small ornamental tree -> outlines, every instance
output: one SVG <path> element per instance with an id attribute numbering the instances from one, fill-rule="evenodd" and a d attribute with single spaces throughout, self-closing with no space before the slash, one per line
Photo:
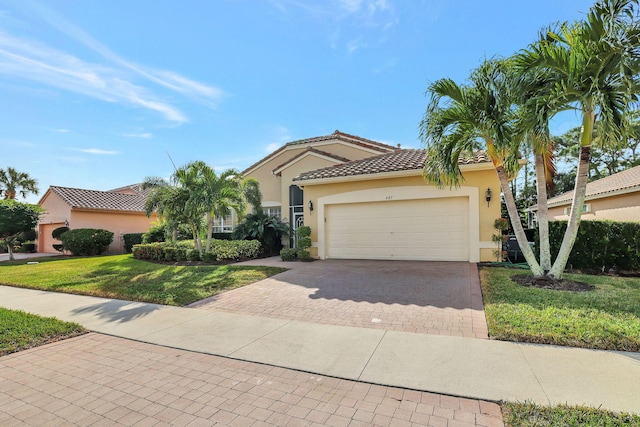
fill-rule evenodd
<path id="1" fill-rule="evenodd" d="M 19 235 L 32 229 L 36 226 L 42 211 L 40 206 L 17 202 L 10 199 L 8 200 L 0 200 L 0 238 L 6 242 L 8 247 L 9 259 L 14 260 L 12 247 L 14 242 Z"/>

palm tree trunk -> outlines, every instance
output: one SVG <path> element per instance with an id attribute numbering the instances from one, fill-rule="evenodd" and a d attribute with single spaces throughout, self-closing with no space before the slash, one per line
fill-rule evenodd
<path id="1" fill-rule="evenodd" d="M 517 209 L 514 197 L 510 190 L 509 183 L 506 172 L 502 166 L 496 166 L 496 169 L 508 212 L 515 235 L 521 250 L 526 260 L 529 265 L 534 276 L 543 276 L 544 272 L 538 263 L 534 254 L 527 240 Z"/>
<path id="2" fill-rule="evenodd" d="M 544 160 L 542 154 L 535 154 L 535 168 L 537 184 L 537 204 L 538 208 L 537 212 L 538 218 L 540 265 L 545 274 L 551 269 L 551 258 L 549 238 L 549 231 L 548 212 L 547 197 L 546 178 Z"/>
<path id="3" fill-rule="evenodd" d="M 211 244 L 213 225 L 213 216 L 211 212 L 207 212 L 206 216 L 207 226 L 207 230 L 206 247 L 205 252 L 209 252 L 211 248 Z"/>
<path id="4" fill-rule="evenodd" d="M 578 228 L 580 223 L 582 210 L 586 193 L 586 186 L 588 178 L 591 150 L 591 146 L 583 146 L 580 151 L 580 155 L 575 184 L 574 192 L 569 220 L 558 255 L 549 273 L 549 275 L 559 279 L 562 278 L 568 259 L 577 237 Z"/>

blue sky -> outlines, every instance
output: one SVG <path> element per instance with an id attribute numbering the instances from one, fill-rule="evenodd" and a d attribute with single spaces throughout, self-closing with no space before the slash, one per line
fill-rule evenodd
<path id="1" fill-rule="evenodd" d="M 578 0 L 538 0 L 533 2 L 492 0 L 197 0 L 182 1 L 66 0 L 0 0 L 0 168 L 12 166 L 37 178 L 42 195 L 50 185 L 106 190 L 142 181 L 146 176 L 169 176 L 173 169 L 169 156 L 178 165 L 201 159 L 220 170 L 237 167 L 240 171 L 288 141 L 328 134 L 336 130 L 403 147 L 420 147 L 417 128 L 426 104 L 425 90 L 430 82 L 446 76 L 461 82 L 485 57 L 508 56 L 531 43 L 545 24 L 582 18 L 593 2 Z M 553 130 L 559 134 L 580 123 L 571 113 L 553 122 Z M 39 195 L 26 200 L 36 203 Z"/>

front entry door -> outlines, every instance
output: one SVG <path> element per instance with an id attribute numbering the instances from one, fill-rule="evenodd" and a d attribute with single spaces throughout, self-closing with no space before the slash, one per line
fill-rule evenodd
<path id="1" fill-rule="evenodd" d="M 289 199 L 290 221 L 291 234 L 290 239 L 290 247 L 295 248 L 296 246 L 296 231 L 298 227 L 304 225 L 304 201 L 303 190 L 299 187 L 295 185 L 291 185 L 289 188 Z"/>

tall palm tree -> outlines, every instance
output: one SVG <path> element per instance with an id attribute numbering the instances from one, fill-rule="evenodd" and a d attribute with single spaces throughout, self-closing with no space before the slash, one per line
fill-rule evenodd
<path id="1" fill-rule="evenodd" d="M 637 76 L 640 64 L 640 25 L 638 21 L 638 0 L 599 0 L 590 10 L 585 20 L 573 24 L 563 23 L 556 29 L 550 28 L 543 32 L 539 40 L 517 56 L 516 63 L 520 70 L 542 69 L 554 72 L 555 80 L 552 88 L 552 97 L 565 109 L 576 109 L 582 112 L 582 129 L 579 143 L 580 149 L 576 180 L 569 221 L 558 255 L 548 275 L 558 278 L 562 277 L 570 253 L 576 238 L 585 197 L 595 124 L 598 119 L 597 135 L 604 143 L 608 140 L 620 141 L 630 136 L 632 132 L 627 113 L 632 109 L 632 103 L 636 101 L 639 88 Z"/>
<path id="2" fill-rule="evenodd" d="M 420 126 L 420 135 L 427 148 L 427 158 L 423 173 L 426 178 L 440 187 L 447 186 L 458 186 L 463 178 L 459 165 L 459 158 L 479 148 L 484 148 L 489 156 L 497 173 L 513 229 L 524 256 L 531 267 L 533 275 L 539 276 L 544 274 L 529 245 L 520 220 L 514 198 L 509 186 L 509 180 L 515 177 L 518 169 L 518 142 L 514 134 L 513 124 L 515 119 L 514 102 L 516 78 L 506 60 L 488 60 L 470 74 L 469 85 L 459 85 L 450 79 L 441 79 L 431 84 L 428 90 L 431 98 Z"/>
<path id="3" fill-rule="evenodd" d="M 30 193 L 38 194 L 39 190 L 37 186 L 37 181 L 29 176 L 27 173 L 19 172 L 12 167 L 7 167 L 6 170 L 0 168 L 0 195 L 4 193 L 4 200 L 15 199 L 18 192 L 24 199 Z"/>
<path id="4" fill-rule="evenodd" d="M 548 193 L 547 189 L 553 191 L 554 184 L 553 179 L 556 173 L 554 161 L 554 144 L 549 132 L 549 120 L 560 109 L 551 91 L 556 77 L 550 70 L 526 69 L 520 71 L 515 91 L 518 117 L 515 123 L 515 131 L 516 139 L 520 140 L 530 148 L 534 155 L 537 203 L 538 207 L 539 257 L 540 266 L 546 275 L 551 268 L 551 256 L 549 236 L 549 228 L 548 207 L 547 203 Z"/>

